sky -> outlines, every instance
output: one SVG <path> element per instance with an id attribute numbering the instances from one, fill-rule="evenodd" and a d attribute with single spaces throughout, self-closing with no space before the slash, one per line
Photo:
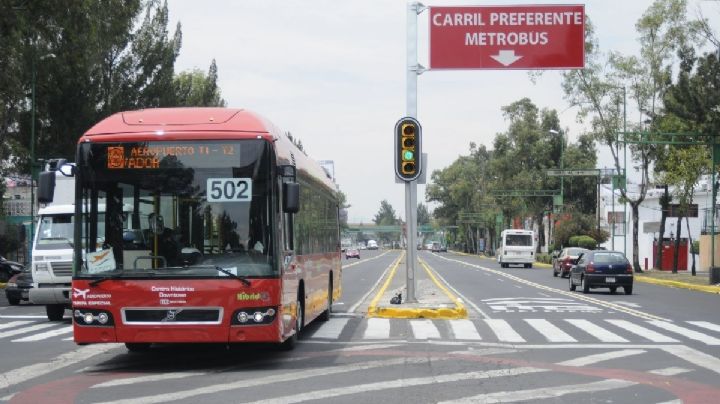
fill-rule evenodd
<path id="1" fill-rule="evenodd" d="M 260 114 L 301 141 L 308 155 L 317 160 L 331 160 L 335 177 L 349 204 L 348 219 L 349 223 L 371 223 L 383 200 L 388 200 L 400 217 L 405 219 L 404 198 L 405 186 L 395 182 L 393 150 L 394 126 L 397 120 L 406 115 L 406 10 L 408 2 L 403 0 L 186 0 L 169 0 L 171 33 L 179 20 L 182 27 L 182 47 L 176 63 L 176 71 L 195 69 L 207 70 L 213 58 L 217 62 L 220 88 L 228 107 L 249 109 Z M 577 111 L 564 100 L 561 85 L 561 71 L 547 69 L 533 84 L 526 70 L 430 70 L 417 77 L 417 117 L 423 128 L 423 152 L 428 153 L 428 182 L 432 171 L 445 168 L 461 155 L 468 155 L 470 142 L 491 147 L 496 134 L 507 131 L 508 124 L 501 112 L 502 107 L 527 97 L 540 108 L 555 108 L 571 143 L 586 129 L 577 120 Z M 649 0 L 527 1 L 512 2 L 499 0 L 490 3 L 462 0 L 423 2 L 425 6 L 560 4 L 585 4 L 585 12 L 593 21 L 601 50 L 637 54 L 638 46 L 635 23 L 653 2 Z M 426 11 L 418 16 L 418 61 L 428 67 L 428 15 Z M 695 16 L 699 7 L 706 17 L 719 16 L 720 2 L 689 0 L 689 15 Z M 607 153 L 600 150 L 599 168 L 612 166 Z M 425 203 L 425 185 L 418 185 L 418 202 Z"/>

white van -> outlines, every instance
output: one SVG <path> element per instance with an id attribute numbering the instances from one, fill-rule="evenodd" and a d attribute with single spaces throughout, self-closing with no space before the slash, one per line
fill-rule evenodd
<path id="1" fill-rule="evenodd" d="M 368 240 L 367 243 L 367 249 L 370 250 L 376 250 L 378 249 L 378 245 L 376 241 L 374 240 Z"/>
<path id="2" fill-rule="evenodd" d="M 510 264 L 523 265 L 527 268 L 531 268 L 535 260 L 535 234 L 533 230 L 510 229 L 502 230 L 501 237 L 500 247 L 497 251 L 497 261 L 503 268 L 507 268 Z"/>
<path id="3" fill-rule="evenodd" d="M 60 171 L 54 171 L 56 184 L 52 202 L 38 210 L 37 225 L 34 235 L 31 262 L 31 269 L 34 287 L 29 290 L 29 301 L 35 304 L 45 305 L 47 317 L 51 321 L 62 321 L 65 308 L 70 308 L 70 298 L 69 293 L 71 288 L 74 232 L 74 194 L 75 182 L 74 177 L 63 176 Z"/>

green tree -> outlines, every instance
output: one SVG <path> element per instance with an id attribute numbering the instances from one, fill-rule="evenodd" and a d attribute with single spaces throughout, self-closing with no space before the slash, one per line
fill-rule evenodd
<path id="1" fill-rule="evenodd" d="M 431 216 L 426 205 L 422 203 L 419 203 L 417 209 L 417 222 L 418 226 L 431 224 Z"/>
<path id="2" fill-rule="evenodd" d="M 623 126 L 621 105 L 623 101 L 623 89 L 627 89 L 628 98 L 635 103 L 641 114 L 639 122 L 630 125 L 630 130 L 656 129 L 656 121 L 662 106 L 661 97 L 667 88 L 672 64 L 677 60 L 673 56 L 675 51 L 689 48 L 689 44 L 696 40 L 698 24 L 687 20 L 686 0 L 657 0 L 646 11 L 636 25 L 640 38 L 640 56 L 625 56 L 615 52 L 605 57 L 600 51 L 590 22 L 586 23 L 586 68 L 568 72 L 563 75 L 563 89 L 569 102 L 580 109 L 580 118 L 590 118 L 593 135 L 597 141 L 609 147 L 617 170 L 621 170 L 617 133 Z M 636 272 L 641 272 L 638 243 L 639 221 L 639 206 L 645 199 L 649 183 L 649 166 L 656 158 L 659 147 L 651 144 L 638 144 L 630 147 L 632 161 L 639 167 L 641 178 L 637 191 L 632 198 L 625 187 L 621 189 L 622 198 L 630 204 L 632 212 L 633 265 Z"/>
<path id="3" fill-rule="evenodd" d="M 390 203 L 386 200 L 382 200 L 380 204 L 380 208 L 378 212 L 375 216 L 373 220 L 376 225 L 381 226 L 393 225 L 397 225 L 400 221 L 396 216 L 396 212 Z"/>
<path id="4" fill-rule="evenodd" d="M 219 87 L 217 83 L 218 78 L 216 62 L 213 59 L 206 76 L 201 70 L 197 69 L 182 72 L 176 75 L 173 81 L 175 96 L 175 105 L 180 106 L 211 106 L 222 107 L 226 106 L 226 102 L 221 96 Z"/>

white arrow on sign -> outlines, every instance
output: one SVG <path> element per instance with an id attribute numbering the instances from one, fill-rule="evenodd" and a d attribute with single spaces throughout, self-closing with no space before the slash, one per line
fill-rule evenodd
<path id="1" fill-rule="evenodd" d="M 514 50 L 500 50 L 497 55 L 491 55 L 491 57 L 503 65 L 508 66 L 512 64 L 524 56 L 516 56 Z"/>

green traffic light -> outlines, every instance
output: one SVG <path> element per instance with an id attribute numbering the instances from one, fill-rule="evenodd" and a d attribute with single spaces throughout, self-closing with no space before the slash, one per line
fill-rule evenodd
<path id="1" fill-rule="evenodd" d="M 414 154 L 412 151 L 408 150 L 407 150 L 403 152 L 403 159 L 407 161 L 412 160 L 414 156 Z"/>

